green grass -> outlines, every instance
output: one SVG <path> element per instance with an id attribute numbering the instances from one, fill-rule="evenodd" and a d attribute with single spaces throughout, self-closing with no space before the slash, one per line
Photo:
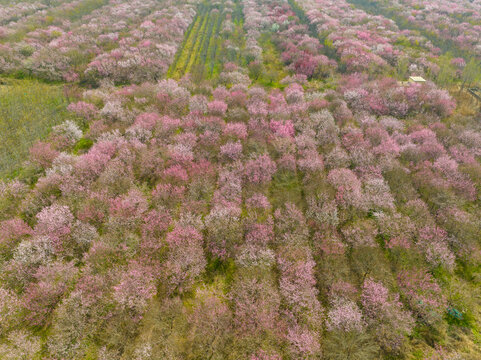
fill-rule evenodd
<path id="1" fill-rule="evenodd" d="M 22 163 L 28 156 L 28 150 L 33 142 L 46 136 L 53 126 L 60 123 L 68 117 L 66 107 L 68 103 L 62 92 L 62 87 L 58 85 L 50 85 L 31 80 L 5 80 L 5 84 L 0 86 L 0 178 L 4 177 L 20 167 Z"/>
<path id="2" fill-rule="evenodd" d="M 270 193 L 269 197 L 272 205 L 277 208 L 278 207 L 282 207 L 283 204 L 288 203 L 292 203 L 302 208 L 303 202 L 303 198 L 302 185 L 299 179 L 298 174 L 286 171 L 287 172 L 279 172 L 274 175 L 272 181 L 269 191 Z"/>
<path id="3" fill-rule="evenodd" d="M 270 34 L 262 34 L 259 40 L 259 44 L 263 50 L 263 60 L 264 70 L 256 81 L 262 85 L 267 87 L 284 89 L 284 87 L 279 81 L 288 75 L 280 59 L 280 55 L 275 46 L 272 42 Z"/>

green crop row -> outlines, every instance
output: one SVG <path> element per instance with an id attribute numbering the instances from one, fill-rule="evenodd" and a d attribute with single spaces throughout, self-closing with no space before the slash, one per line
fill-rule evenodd
<path id="1" fill-rule="evenodd" d="M 214 68 L 217 49 L 220 41 L 219 37 L 216 35 L 219 33 L 219 29 L 222 23 L 223 19 L 223 15 L 218 15 L 211 31 L 211 33 L 206 51 L 206 59 L 204 67 L 204 73 L 207 74 L 207 77 L 212 77 L 213 72 Z"/>
<path id="2" fill-rule="evenodd" d="M 204 79 L 209 79 L 217 77 L 222 71 L 225 62 L 233 62 L 242 67 L 246 66 L 248 62 L 243 53 L 245 46 L 245 37 L 243 11 L 241 2 L 236 0 L 233 7 L 229 7 L 230 11 L 226 11 L 224 4 L 218 3 L 214 4 L 204 3 L 200 5 L 197 16 L 189 30 L 187 31 L 184 42 L 179 48 L 177 55 L 167 74 L 171 78 L 178 79 L 189 73 L 194 81 L 200 81 Z M 231 14 L 230 19 L 233 25 L 233 30 L 225 33 L 222 32 L 224 21 L 227 13 Z"/>
<path id="3" fill-rule="evenodd" d="M 220 15 L 218 11 L 212 12 L 211 13 L 206 31 L 203 37 L 201 45 L 200 50 L 196 55 L 195 62 L 192 69 L 190 71 L 194 79 L 202 79 L 208 75 L 208 72 L 204 70 L 209 64 L 211 60 L 208 56 L 209 54 L 209 48 L 210 44 L 217 34 L 214 31 L 214 29 L 219 22 Z"/>
<path id="4" fill-rule="evenodd" d="M 175 59 L 168 72 L 168 76 L 173 78 L 178 79 L 188 73 L 196 80 L 208 79 L 218 74 L 222 68 L 222 64 L 221 59 L 225 52 L 223 46 L 224 40 L 220 34 L 225 16 L 224 10 L 222 4 L 210 4 L 204 3 L 199 8 L 198 14 L 191 27 L 186 34 L 184 42 L 179 49 Z M 236 19 L 237 24 L 243 20 Z"/>
<path id="5" fill-rule="evenodd" d="M 170 77 L 178 79 L 184 74 L 184 70 L 189 60 L 190 56 L 190 51 L 194 46 L 202 24 L 204 19 L 207 16 L 204 8 L 203 12 L 198 12 L 198 13 L 192 25 L 186 34 L 185 39 L 183 43 L 179 48 L 178 52 L 175 59 L 170 68 L 167 74 Z"/>
<path id="6" fill-rule="evenodd" d="M 198 55 L 200 51 L 205 38 L 207 26 L 208 23 L 210 18 L 210 14 L 206 14 L 203 19 L 202 25 L 196 38 L 196 41 L 192 49 L 189 49 L 189 60 L 184 70 L 184 73 L 190 73 Z"/>

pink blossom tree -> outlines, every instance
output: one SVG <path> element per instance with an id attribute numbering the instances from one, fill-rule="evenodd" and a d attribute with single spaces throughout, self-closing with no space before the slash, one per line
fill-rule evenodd
<path id="1" fill-rule="evenodd" d="M 142 266 L 141 264 L 131 263 L 128 270 L 124 273 L 122 275 L 119 283 L 113 287 L 114 292 L 113 295 L 114 300 L 119 304 L 121 308 L 127 310 L 131 315 L 134 321 L 140 320 L 149 300 L 156 294 L 156 288 L 154 278 L 151 269 Z"/>
<path id="2" fill-rule="evenodd" d="M 181 293 L 189 290 L 197 279 L 205 271 L 206 262 L 203 251 L 202 244 L 203 239 L 201 234 L 192 226 L 184 227 L 176 226 L 174 230 L 167 234 L 166 240 L 169 250 L 165 266 L 165 273 L 168 291 Z"/>

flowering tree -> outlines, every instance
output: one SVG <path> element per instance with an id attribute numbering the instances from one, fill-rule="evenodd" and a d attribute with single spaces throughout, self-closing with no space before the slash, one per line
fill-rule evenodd
<path id="1" fill-rule="evenodd" d="M 203 272 L 206 265 L 206 261 L 203 253 L 202 244 L 202 236 L 194 227 L 182 227 L 178 226 L 171 232 L 167 234 L 166 241 L 169 247 L 169 251 L 167 260 L 165 264 L 165 271 L 168 289 L 171 292 L 184 292 L 189 290 L 196 280 Z"/>
<path id="2" fill-rule="evenodd" d="M 338 299 L 334 301 L 333 307 L 329 310 L 327 317 L 327 327 L 328 331 L 343 331 L 347 332 L 354 331 L 363 331 L 366 325 L 362 317 L 362 314 L 359 308 L 355 303 L 351 301 Z"/>
<path id="3" fill-rule="evenodd" d="M 441 294 L 441 289 L 434 278 L 429 274 L 422 270 L 414 270 L 410 271 L 403 271 L 398 274 L 398 282 L 401 290 L 401 294 L 405 297 L 415 315 L 419 317 L 425 322 L 429 324 L 434 324 L 439 321 L 446 307 L 446 298 Z"/>
<path id="4" fill-rule="evenodd" d="M 334 169 L 329 172 L 328 176 L 328 180 L 331 185 L 337 190 L 336 199 L 339 205 L 344 206 L 352 206 L 362 208 L 364 205 L 364 200 L 361 188 L 361 183 L 354 173 L 348 169 Z"/>
<path id="5" fill-rule="evenodd" d="M 76 271 L 72 264 L 55 263 L 51 265 L 40 267 L 34 276 L 36 281 L 26 288 L 23 298 L 23 306 L 28 311 L 27 320 L 33 325 L 40 326 L 45 324 L 48 320 L 50 315 L 66 290 L 75 275 Z"/>
<path id="6" fill-rule="evenodd" d="M 361 302 L 370 326 L 374 326 L 378 340 L 385 350 L 396 353 L 400 351 L 405 340 L 405 336 L 410 334 L 414 325 L 414 321 L 410 313 L 402 309 L 402 305 L 398 300 L 398 296 L 395 296 L 391 301 L 388 289 L 384 287 L 381 283 L 377 283 L 371 279 L 367 279 L 363 285 L 363 290 L 361 296 Z"/>
<path id="7" fill-rule="evenodd" d="M 49 207 L 44 208 L 41 212 L 37 214 L 37 224 L 34 231 L 40 235 L 48 236 L 52 242 L 53 246 L 60 252 L 62 245 L 62 240 L 71 233 L 71 229 L 73 220 L 73 216 L 68 207 L 55 204 Z"/>
<path id="8" fill-rule="evenodd" d="M 263 184 L 268 182 L 277 169 L 276 163 L 272 161 L 268 155 L 261 155 L 258 157 L 253 159 L 246 162 L 244 168 L 244 172 L 246 180 L 251 183 L 256 184 Z"/>
<path id="9" fill-rule="evenodd" d="M 139 320 L 147 305 L 149 299 L 151 299 L 156 293 L 156 289 L 153 275 L 150 269 L 143 267 L 139 264 L 132 263 L 129 268 L 121 277 L 119 284 L 113 287 L 114 292 L 113 297 L 120 306 L 132 313 L 135 321 Z"/>

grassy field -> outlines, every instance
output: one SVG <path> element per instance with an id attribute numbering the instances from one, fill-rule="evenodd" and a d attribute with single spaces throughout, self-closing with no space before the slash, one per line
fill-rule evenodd
<path id="1" fill-rule="evenodd" d="M 5 80 L 5 84 L 0 86 L 0 178 L 6 176 L 20 166 L 27 157 L 29 148 L 34 141 L 47 135 L 52 126 L 60 123 L 67 118 L 68 114 L 66 107 L 68 103 L 63 94 L 62 87 L 58 85 L 51 85 L 29 80 Z"/>

